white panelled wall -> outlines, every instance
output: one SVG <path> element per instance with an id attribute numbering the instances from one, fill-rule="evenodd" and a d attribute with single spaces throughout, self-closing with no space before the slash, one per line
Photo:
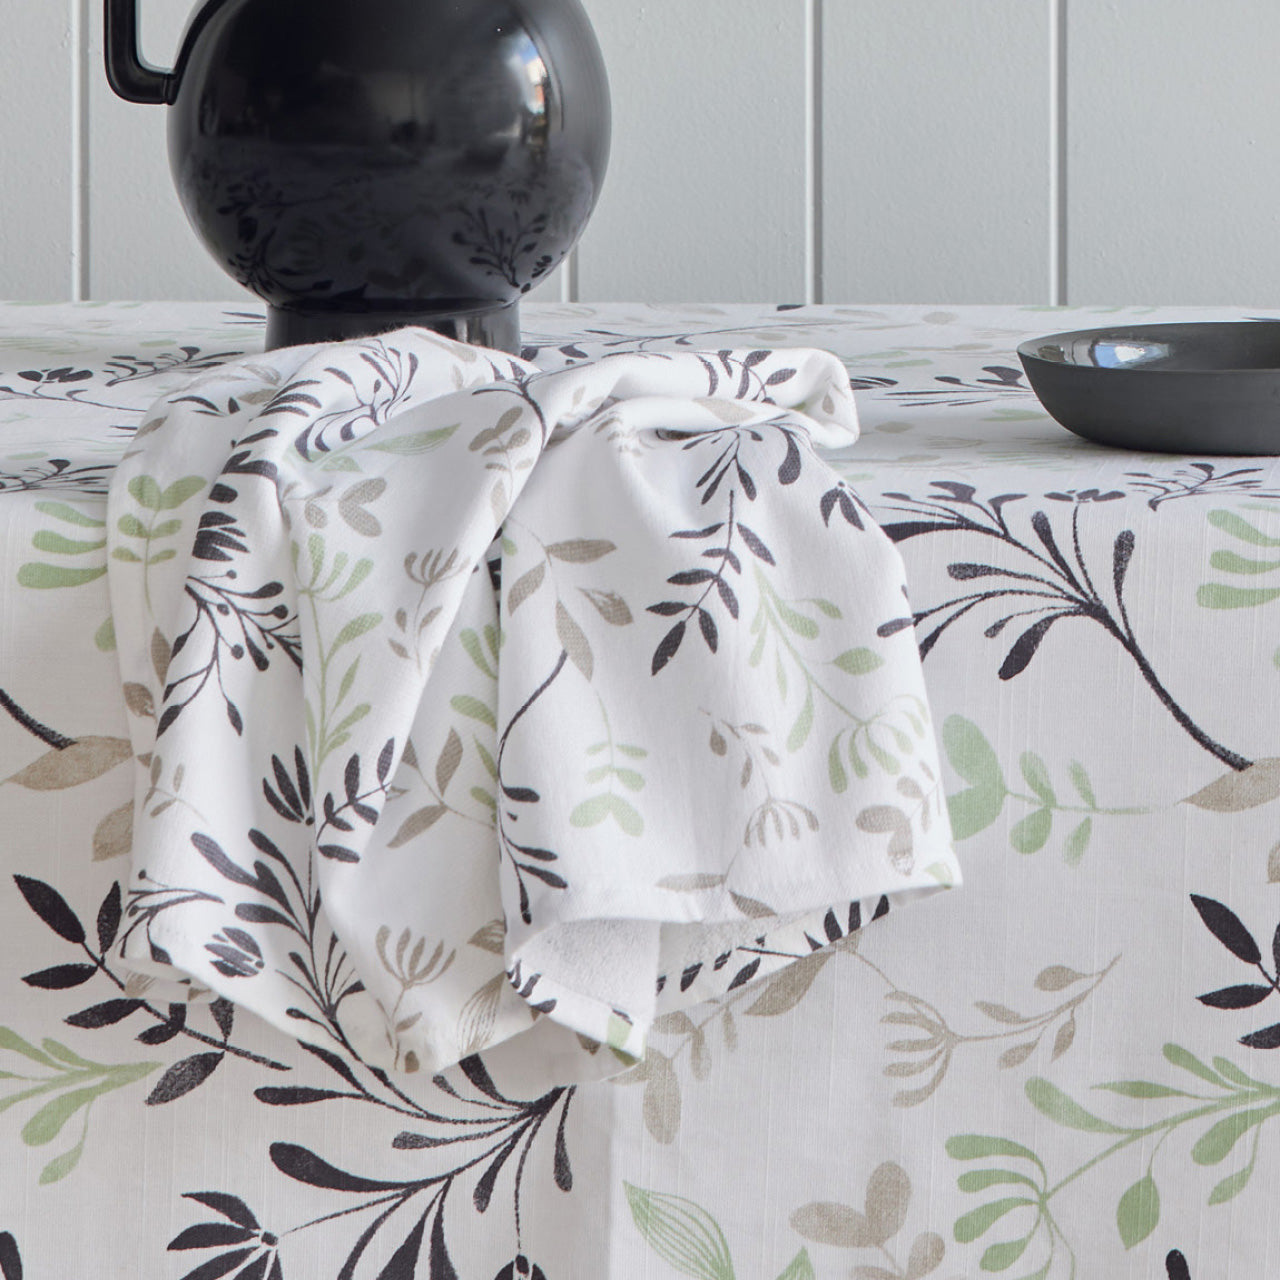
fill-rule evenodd
<path id="1" fill-rule="evenodd" d="M 1262 0 L 585 0 L 605 50 L 614 93 L 613 157 L 604 195 L 575 259 L 536 295 L 562 300 L 1111 303 L 1219 303 L 1272 306 L 1280 292 L 1280 90 L 1280 3 Z M 128 105 L 112 97 L 101 69 L 101 0 L 0 0 L 0 297 L 19 299 L 245 299 L 206 256 L 185 223 L 167 175 L 163 108 Z M 145 56 L 169 67 L 194 0 L 140 0 Z"/>

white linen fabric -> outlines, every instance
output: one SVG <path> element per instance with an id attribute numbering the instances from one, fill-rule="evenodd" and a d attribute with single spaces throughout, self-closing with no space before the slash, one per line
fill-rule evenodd
<path id="1" fill-rule="evenodd" d="M 639 1059 L 655 1018 L 735 988 L 838 940 L 889 905 L 958 882 L 919 657 L 911 631 L 887 625 L 905 613 L 901 558 L 853 494 L 813 450 L 852 444 L 858 431 L 848 376 L 834 356 L 810 350 L 625 353 L 554 371 L 410 330 L 367 341 L 281 351 L 209 370 L 151 409 L 111 480 L 107 519 L 111 605 L 137 766 L 131 882 L 116 951 L 125 966 L 236 1002 L 304 1041 L 344 1049 L 383 1071 L 433 1073 L 485 1049 L 488 1065 L 559 1083 L 616 1073 Z M 892 768 L 865 765 L 886 732 L 896 744 Z"/>

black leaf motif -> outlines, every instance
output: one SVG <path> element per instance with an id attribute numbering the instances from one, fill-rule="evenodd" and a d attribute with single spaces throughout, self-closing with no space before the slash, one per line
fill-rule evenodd
<path id="1" fill-rule="evenodd" d="M 272 766 L 277 786 L 288 811 L 284 811 L 274 798 L 264 778 L 263 787 L 268 799 L 281 815 L 291 820 L 295 820 L 303 815 L 303 806 L 293 780 L 278 757 L 272 755 Z"/>
<path id="2" fill-rule="evenodd" d="M 1189 1268 L 1185 1258 L 1180 1250 L 1174 1249 L 1169 1252 L 1165 1261 L 1168 1280 L 1191 1280 Z"/>
<path id="3" fill-rule="evenodd" d="M 259 1228 L 260 1224 L 248 1206 L 236 1196 L 220 1192 L 198 1192 L 196 1193 L 184 1193 L 183 1197 L 202 1204 L 241 1226 L 255 1230 Z"/>
<path id="4" fill-rule="evenodd" d="M 85 940 L 85 932 L 78 918 L 60 894 L 45 882 L 16 874 L 13 879 L 31 909 L 57 934 L 74 945 L 81 945 Z"/>
<path id="5" fill-rule="evenodd" d="M 795 376 L 796 370 L 793 368 L 786 368 L 773 372 L 766 381 L 766 386 L 776 386 L 789 380 Z"/>
<path id="6" fill-rule="evenodd" d="M 192 1056 L 172 1065 L 165 1073 L 145 1101 L 147 1105 L 162 1105 L 173 1101 L 192 1091 L 207 1080 L 223 1059 L 225 1055 L 221 1050 Z"/>
<path id="7" fill-rule="evenodd" d="M 358 754 L 354 754 L 348 761 L 344 773 L 344 786 L 349 803 L 355 804 L 359 798 L 360 776 L 360 762 Z"/>
<path id="8" fill-rule="evenodd" d="M 739 970 L 730 983 L 727 990 L 733 990 L 747 983 L 755 976 L 761 965 L 761 959 L 758 955 L 755 959 Z"/>
<path id="9" fill-rule="evenodd" d="M 322 856 L 336 861 L 348 863 L 358 863 L 360 859 L 358 854 L 346 847 L 334 844 L 319 845 L 319 851 Z"/>
<path id="10" fill-rule="evenodd" d="M 1243 923 L 1228 907 L 1212 899 L 1192 894 L 1191 900 L 1205 925 L 1222 945 L 1247 964 L 1254 965 L 1260 963 L 1261 953 L 1252 935 Z"/>
<path id="11" fill-rule="evenodd" d="M 389 738 L 380 752 L 376 767 L 376 773 L 380 783 L 385 783 L 389 774 L 395 750 L 395 738 Z"/>
<path id="12" fill-rule="evenodd" d="M 216 841 L 200 833 L 193 833 L 190 838 L 191 842 L 206 860 L 225 878 L 243 886 L 258 887 L 256 878 L 231 861 Z"/>
<path id="13" fill-rule="evenodd" d="M 788 434 L 787 439 L 787 453 L 778 471 L 778 480 L 783 486 L 793 484 L 799 477 L 802 471 L 800 450 L 794 437 Z M 785 378 L 779 378 L 779 374 L 773 374 L 769 380 L 768 385 L 776 385 L 774 380 L 785 381 Z M 789 377 L 794 371 L 790 370 L 778 371 L 784 373 Z"/>
<path id="14" fill-rule="evenodd" d="M 998 673 L 1000 679 L 1006 681 L 1012 679 L 1026 669 L 1052 625 L 1063 615 L 1054 614 L 1039 620 L 1019 636 L 1007 655 Z"/>
<path id="15" fill-rule="evenodd" d="M 152 1046 L 165 1043 L 177 1037 L 181 1032 L 182 1028 L 179 1024 L 172 1022 L 167 1022 L 147 1028 L 136 1037 L 137 1042 Z"/>
<path id="16" fill-rule="evenodd" d="M 758 559 L 772 566 L 776 564 L 775 558 L 768 548 L 753 530 L 740 523 L 738 529 L 747 547 Z"/>
<path id="17" fill-rule="evenodd" d="M 737 621 L 739 614 L 739 607 L 737 598 L 731 587 L 723 577 L 718 577 L 716 581 L 717 590 L 725 607 L 732 617 Z"/>
<path id="18" fill-rule="evenodd" d="M 481 1058 L 477 1055 L 472 1055 L 461 1060 L 458 1065 L 471 1084 L 483 1094 L 495 1101 L 503 1102 L 507 1101 L 498 1090 Z"/>
<path id="19" fill-rule="evenodd" d="M 23 1269 L 20 1255 L 15 1238 L 8 1232 L 2 1232 L 0 1236 L 0 1276 L 5 1280 L 23 1280 Z"/>
<path id="20" fill-rule="evenodd" d="M 96 926 L 100 950 L 104 953 L 109 950 L 116 937 L 122 914 L 122 900 L 119 882 L 113 882 L 99 909 Z"/>
<path id="21" fill-rule="evenodd" d="M 348 1092 L 308 1087 L 277 1087 L 265 1086 L 254 1090 L 254 1096 L 260 1101 L 269 1106 L 291 1106 L 304 1105 L 327 1100 L 357 1096 Z"/>
<path id="22" fill-rule="evenodd" d="M 661 616 L 674 616 L 685 611 L 688 606 L 682 602 L 668 601 L 646 607 L 648 611 Z"/>
<path id="23" fill-rule="evenodd" d="M 680 983 L 680 991 L 685 992 L 691 986 L 698 976 L 703 966 L 701 962 L 689 965 L 682 973 Z"/>
<path id="24" fill-rule="evenodd" d="M 85 1029 L 97 1029 L 117 1023 L 144 1006 L 143 1000 L 125 998 L 117 998 L 95 1005 L 64 1018 L 66 1024 Z"/>
<path id="25" fill-rule="evenodd" d="M 1239 1043 L 1247 1047 L 1269 1050 L 1280 1048 L 1280 1024 L 1274 1024 L 1268 1027 L 1240 1038 Z"/>
<path id="26" fill-rule="evenodd" d="M 215 1280 L 231 1271 L 254 1252 L 254 1247 L 253 1246 L 217 1256 L 205 1262 L 182 1277 L 182 1280 Z"/>
<path id="27" fill-rule="evenodd" d="M 718 632 L 714 620 L 708 611 L 703 608 L 698 608 L 698 617 L 701 633 L 708 648 L 712 653 L 716 653 L 718 646 Z"/>
<path id="28" fill-rule="evenodd" d="M 724 526 L 724 522 L 720 521 L 698 530 L 686 530 L 673 533 L 669 536 L 674 538 L 699 540 L 711 537 Z"/>
<path id="29" fill-rule="evenodd" d="M 252 1229 L 230 1222 L 225 1223 L 203 1223 L 192 1226 L 183 1231 L 168 1244 L 167 1248 L 172 1251 L 217 1247 L 236 1244 L 242 1244 L 253 1238 L 254 1233 Z"/>
<path id="30" fill-rule="evenodd" d="M 519 1140 L 518 1136 L 500 1149 L 478 1181 L 473 1193 L 473 1202 L 477 1212 L 484 1214 L 489 1206 L 497 1177 L 506 1161 L 515 1149 Z"/>
<path id="31" fill-rule="evenodd" d="M 514 802 L 523 803 L 537 803 L 541 798 L 537 791 L 527 787 L 509 787 L 504 784 L 501 789 L 506 797 Z"/>
<path id="32" fill-rule="evenodd" d="M 1262 1002 L 1272 993 L 1273 987 L 1256 984 L 1244 984 L 1225 988 L 1204 994 L 1197 997 L 1200 1002 L 1210 1007 L 1224 1009 L 1238 1009 L 1251 1007 Z"/>
<path id="33" fill-rule="evenodd" d="M 572 1190 L 573 1180 L 565 1134 L 568 1112 L 568 1103 L 562 1110 L 558 1127 L 554 1153 L 553 1174 L 555 1183 L 560 1190 L 567 1193 Z"/>
<path id="34" fill-rule="evenodd" d="M 413 1280 L 425 1230 L 428 1209 L 421 1217 L 378 1275 L 378 1280 Z"/>
<path id="35" fill-rule="evenodd" d="M 531 875 L 547 884 L 550 888 L 559 889 L 567 889 L 567 882 L 562 876 L 543 867 L 521 863 L 519 868 L 527 874 Z"/>
<path id="36" fill-rule="evenodd" d="M 60 965 L 24 976 L 22 981 L 30 986 L 42 989 L 55 990 L 69 989 L 83 984 L 91 979 L 97 972 L 97 966 L 90 964 L 79 963 Z"/>
<path id="37" fill-rule="evenodd" d="M 342 1078 L 354 1087 L 359 1088 L 358 1082 L 350 1066 L 338 1055 L 323 1047 L 305 1042 L 299 1042 L 299 1047 L 312 1054 Z"/>
<path id="38" fill-rule="evenodd" d="M 443 1214 L 438 1211 L 431 1232 L 430 1253 L 429 1280 L 458 1280 L 458 1276 L 448 1252 L 444 1235 Z"/>
<path id="39" fill-rule="evenodd" d="M 269 1149 L 270 1158 L 278 1170 L 293 1180 L 322 1189 L 354 1193 L 398 1191 L 411 1184 L 373 1180 L 348 1173 L 329 1164 L 310 1150 L 292 1143 L 274 1142 Z"/>
<path id="40" fill-rule="evenodd" d="M 242 903 L 237 905 L 235 911 L 236 917 L 250 923 L 283 925 L 287 927 L 293 927 L 293 922 L 274 908 L 259 904 L 249 903 Z"/>
<path id="41" fill-rule="evenodd" d="M 262 1280 L 269 1264 L 272 1260 L 272 1255 L 263 1253 L 237 1274 L 234 1280 Z M 278 1264 L 278 1257 L 275 1262 Z"/>
<path id="42" fill-rule="evenodd" d="M 677 652 L 684 637 L 687 623 L 682 618 L 667 634 L 656 649 L 653 657 L 651 674 L 656 676 L 668 663 Z"/>
<path id="43" fill-rule="evenodd" d="M 1114 545 L 1113 558 L 1113 575 L 1115 591 L 1118 598 L 1122 596 L 1124 581 L 1135 546 L 1135 534 L 1130 530 L 1124 530 L 1117 537 Z"/>
<path id="44" fill-rule="evenodd" d="M 234 1022 L 234 1006 L 230 1001 L 224 998 L 219 998 L 210 1005 L 210 1012 L 224 1039 L 230 1038 Z"/>
<path id="45" fill-rule="evenodd" d="M 682 586 L 703 584 L 710 581 L 715 576 L 709 569 L 696 569 L 678 572 L 667 579 L 669 584 Z"/>

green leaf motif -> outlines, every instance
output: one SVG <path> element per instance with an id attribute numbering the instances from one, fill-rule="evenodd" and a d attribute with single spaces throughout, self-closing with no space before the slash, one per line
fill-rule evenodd
<path id="1" fill-rule="evenodd" d="M 1253 545 L 1265 547 L 1280 547 L 1280 539 L 1272 538 L 1235 513 L 1224 510 L 1214 510 L 1208 517 L 1208 522 L 1213 526 L 1240 540 Z"/>
<path id="2" fill-rule="evenodd" d="M 603 793 L 584 800 L 574 808 L 570 815 L 570 824 L 579 828 L 590 828 L 600 824 L 612 816 L 624 833 L 637 838 L 643 834 L 644 824 L 641 815 L 624 798 L 613 793 Z"/>
<path id="3" fill-rule="evenodd" d="M 1205 608 L 1223 610 L 1253 607 L 1267 603 L 1280 597 L 1280 587 L 1268 588 L 1241 588 L 1225 584 L 1207 583 L 1198 588 L 1196 598 L 1198 604 Z"/>
<path id="4" fill-rule="evenodd" d="M 1041 800 L 1044 806 L 1052 808 L 1058 803 L 1049 777 L 1047 767 L 1042 759 L 1034 753 L 1028 751 L 1023 753 L 1020 759 L 1020 769 L 1027 784 Z"/>
<path id="5" fill-rule="evenodd" d="M 884 659 L 870 648 L 860 647 L 847 650 L 834 659 L 834 664 L 848 674 L 856 676 L 866 675 L 884 666 Z"/>
<path id="6" fill-rule="evenodd" d="M 1005 791 L 1005 783 L 998 757 L 977 726 L 960 715 L 950 715 L 944 723 L 942 736 L 944 748 L 950 763 L 961 778 L 975 787 L 995 791 Z"/>
<path id="7" fill-rule="evenodd" d="M 785 1270 L 778 1276 L 777 1280 L 816 1280 L 816 1274 L 806 1249 L 802 1248 Z"/>
<path id="8" fill-rule="evenodd" d="M 153 477 L 143 475 L 132 478 L 128 484 L 128 492 L 140 506 L 148 510 L 157 511 L 161 509 L 163 494 L 158 483 Z"/>
<path id="9" fill-rule="evenodd" d="M 1280 567 L 1280 560 L 1261 560 L 1239 556 L 1236 552 L 1227 550 L 1217 550 L 1210 555 L 1210 563 L 1212 567 L 1223 572 L 1247 575 L 1256 575 L 1271 572 Z"/>
<path id="10" fill-rule="evenodd" d="M 1014 826 L 1010 832 L 1010 843 L 1017 852 L 1024 854 L 1032 854 L 1039 851 L 1046 843 L 1051 833 L 1052 825 L 1052 811 L 1047 808 L 1040 808 L 1028 815 Z"/>
<path id="11" fill-rule="evenodd" d="M 1070 833 L 1064 845 L 1063 852 L 1063 859 L 1070 866 L 1078 865 L 1087 849 L 1092 830 L 1092 817 L 1085 817 Z"/>
<path id="12" fill-rule="evenodd" d="M 967 1213 L 955 1221 L 954 1238 L 959 1243 L 970 1243 L 985 1233 L 999 1220 L 1018 1208 L 1035 1205 L 1036 1201 L 1026 1197 L 1009 1197 L 990 1202 Z"/>
<path id="13" fill-rule="evenodd" d="M 1070 764 L 1069 773 L 1072 783 L 1085 804 L 1092 808 L 1097 808 L 1095 795 L 1088 775 L 1083 765 L 1078 762 L 1074 761 Z"/>
<path id="14" fill-rule="evenodd" d="M 89 553 L 101 550 L 107 545 L 106 539 L 87 541 L 69 539 L 58 533 L 48 530 L 40 530 L 32 537 L 32 544 L 35 549 L 49 554 L 76 555 Z"/>
<path id="15" fill-rule="evenodd" d="M 417 456 L 437 449 L 449 440 L 458 428 L 458 423 L 451 426 L 423 432 L 411 433 L 369 445 L 369 449 L 401 456 Z"/>
<path id="16" fill-rule="evenodd" d="M 1194 1145 L 1191 1152 L 1192 1158 L 1197 1164 L 1206 1165 L 1220 1163 L 1227 1156 L 1241 1137 L 1253 1127 L 1280 1113 L 1280 1104 L 1274 1103 L 1267 1106 L 1240 1110 L 1220 1120 L 1204 1133 Z"/>
<path id="17" fill-rule="evenodd" d="M 1232 1199 L 1243 1190 L 1248 1183 L 1254 1168 L 1252 1163 L 1219 1182 L 1212 1190 L 1207 1203 L 1211 1206 L 1224 1203 Z"/>
<path id="18" fill-rule="evenodd" d="M 980 1261 L 980 1267 L 983 1271 L 996 1272 L 1007 1270 L 1020 1258 L 1025 1251 L 1031 1239 L 1029 1235 L 1016 1240 L 994 1244 L 985 1251 Z"/>
<path id="19" fill-rule="evenodd" d="M 1007 1139 L 975 1134 L 955 1135 L 946 1141 L 945 1147 L 947 1154 L 954 1159 L 963 1160 L 986 1159 L 1003 1156 L 1025 1159 L 1039 1166 L 1041 1162 L 1034 1152 L 1023 1145 Z"/>
<path id="20" fill-rule="evenodd" d="M 42 590 L 78 587 L 94 581 L 107 574 L 106 564 L 90 568 L 70 568 L 39 562 L 31 562 L 21 566 L 17 576 L 19 584 L 24 587 Z"/>
<path id="21" fill-rule="evenodd" d="M 340 630 L 331 647 L 330 653 L 334 652 L 345 644 L 350 643 L 366 634 L 380 623 L 382 619 L 382 615 L 378 613 L 365 613 L 349 620 Z"/>
<path id="22" fill-rule="evenodd" d="M 159 498 L 159 508 L 163 510 L 174 510 L 205 487 L 205 481 L 203 477 L 192 475 L 176 481 L 165 489 Z M 129 489 L 132 493 L 132 482 Z"/>
<path id="23" fill-rule="evenodd" d="M 1162 1051 L 1166 1059 L 1170 1064 L 1180 1068 L 1215 1086 L 1222 1087 L 1226 1086 L 1226 1081 L 1197 1057 L 1181 1046 L 1171 1043 L 1165 1043 Z"/>
<path id="24" fill-rule="evenodd" d="M 680 1274 L 700 1280 L 734 1280 L 734 1270 L 726 1239 L 716 1221 L 700 1206 L 684 1198 L 645 1190 L 624 1182 L 624 1188 L 633 1221 L 651 1248 Z"/>
<path id="25" fill-rule="evenodd" d="M 1158 1224 L 1160 1213 L 1160 1201 L 1157 1187 L 1152 1177 L 1148 1174 L 1128 1188 L 1122 1196 L 1117 1207 L 1117 1224 L 1122 1241 L 1126 1249 L 1130 1249 L 1150 1235 Z"/>
<path id="26" fill-rule="evenodd" d="M 1025 1085 L 1026 1096 L 1035 1108 L 1052 1121 L 1065 1127 L 1089 1132 L 1118 1134 L 1130 1132 L 1088 1112 L 1049 1081 L 1041 1077 L 1032 1077 Z"/>
<path id="27" fill-rule="evenodd" d="M 95 528 L 105 528 L 106 520 L 78 510 L 63 502 L 41 501 L 35 504 L 35 509 L 42 514 L 82 527 Z"/>

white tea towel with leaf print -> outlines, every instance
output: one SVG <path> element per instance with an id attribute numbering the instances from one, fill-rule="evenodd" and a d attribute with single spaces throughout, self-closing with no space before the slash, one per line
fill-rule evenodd
<path id="1" fill-rule="evenodd" d="M 412 329 L 378 339 L 280 351 L 208 372 L 152 409 L 113 479 L 110 495 L 110 594 L 138 766 L 132 875 L 119 955 L 133 969 L 237 1002 L 299 1038 L 401 1073 L 434 1072 L 482 1050 L 491 1067 L 558 1084 L 618 1072 L 641 1055 L 653 1019 L 770 973 L 841 939 L 889 906 L 958 881 L 915 638 L 885 625 L 904 613 L 899 554 L 814 449 L 851 444 L 857 425 L 848 377 L 833 355 L 808 350 L 618 355 L 554 372 Z"/>

